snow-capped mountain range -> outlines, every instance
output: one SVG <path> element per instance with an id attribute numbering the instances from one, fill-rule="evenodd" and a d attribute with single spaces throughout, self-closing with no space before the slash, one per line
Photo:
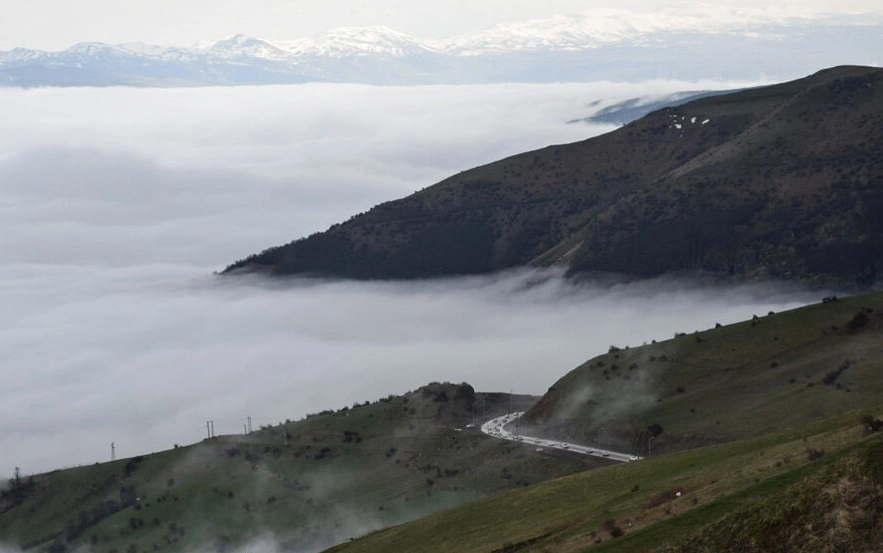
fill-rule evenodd
<path id="1" fill-rule="evenodd" d="M 0 53 L 0 86 L 187 86 L 292 83 L 319 81 L 383 84 L 580 81 L 601 79 L 698 78 L 755 79 L 789 77 L 837 64 L 875 65 L 883 61 L 883 16 L 873 14 L 788 17 L 762 12 L 708 9 L 686 13 L 669 12 L 652 15 L 613 10 L 503 24 L 482 31 L 438 40 L 421 40 L 385 27 L 351 27 L 334 29 L 312 39 L 272 41 L 240 35 L 191 47 L 163 47 L 140 43 L 117 44 L 80 43 L 57 53 L 19 48 Z"/>

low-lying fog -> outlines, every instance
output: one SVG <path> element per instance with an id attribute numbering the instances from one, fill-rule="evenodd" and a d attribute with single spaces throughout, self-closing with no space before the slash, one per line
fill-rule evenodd
<path id="1" fill-rule="evenodd" d="M 532 148 L 586 138 L 611 128 L 563 124 L 620 100 L 643 94 L 739 86 L 745 83 L 636 83 L 387 88 L 347 85 L 169 90 L 109 89 L 0 90 L 0 346 L 0 421 L 0 475 L 20 466 L 24 474 L 109 459 L 112 441 L 120 458 L 196 441 L 205 436 L 205 421 L 213 419 L 216 433 L 239 433 L 249 415 L 258 426 L 413 389 L 431 381 L 467 381 L 481 390 L 540 394 L 569 369 L 612 345 L 632 345 L 800 304 L 817 297 L 769 287 L 710 289 L 672 281 L 606 287 L 568 284 L 555 278 L 531 285 L 534 275 L 517 273 L 492 277 L 408 283 L 283 282 L 215 277 L 212 272 L 245 255 L 323 229 L 377 203 L 413 192 L 460 170 Z"/>

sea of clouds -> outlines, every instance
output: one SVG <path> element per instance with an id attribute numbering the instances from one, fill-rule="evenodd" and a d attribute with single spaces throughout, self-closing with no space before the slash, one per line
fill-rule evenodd
<path id="1" fill-rule="evenodd" d="M 589 138 L 613 127 L 563 124 L 629 97 L 689 90 L 738 87 L 746 83 L 637 83 L 400 87 L 336 85 L 186 89 L 0 89 L 0 419 L 0 475 L 10 475 L 17 465 L 26 474 L 109 459 L 112 441 L 120 458 L 193 442 L 205 436 L 205 421 L 214 420 L 216 434 L 240 432 L 247 416 L 258 426 L 410 390 L 431 381 L 466 381 L 483 390 L 542 394 L 563 373 L 612 345 L 633 345 L 804 303 L 821 296 L 772 286 L 716 288 L 674 281 L 617 285 L 572 284 L 547 273 L 516 272 L 492 276 L 404 283 L 291 281 L 217 277 L 213 272 L 246 255 L 324 229 L 378 203 L 414 192 L 461 170 L 530 149 Z"/>

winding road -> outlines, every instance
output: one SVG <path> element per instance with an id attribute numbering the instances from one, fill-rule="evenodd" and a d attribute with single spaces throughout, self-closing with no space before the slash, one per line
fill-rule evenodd
<path id="1" fill-rule="evenodd" d="M 522 415 L 522 411 L 504 415 L 488 421 L 481 425 L 481 431 L 489 436 L 523 443 L 531 446 L 535 446 L 537 451 L 543 451 L 544 448 L 555 449 L 593 456 L 614 461 L 623 462 L 635 461 L 642 458 L 637 456 L 583 445 L 523 435 L 507 430 L 506 426 Z"/>

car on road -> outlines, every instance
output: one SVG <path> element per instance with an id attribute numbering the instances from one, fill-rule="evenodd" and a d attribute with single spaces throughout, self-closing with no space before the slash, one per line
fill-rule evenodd
<path id="1" fill-rule="evenodd" d="M 602 456 L 605 457 L 610 457 L 610 453 L 605 451 L 606 452 L 602 452 Z"/>
<path id="2" fill-rule="evenodd" d="M 634 455 L 632 455 L 628 457 L 629 462 L 630 461 L 634 461 L 638 460 L 638 457 Z"/>
<path id="3" fill-rule="evenodd" d="M 543 450 L 543 448 L 541 447 L 537 447 L 536 450 L 536 452 L 542 452 Z"/>

